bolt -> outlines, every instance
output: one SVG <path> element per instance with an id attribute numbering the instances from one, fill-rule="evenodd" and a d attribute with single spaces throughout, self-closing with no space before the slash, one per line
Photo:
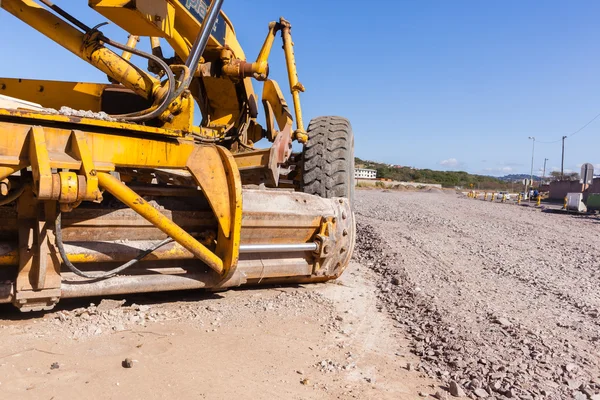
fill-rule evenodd
<path id="1" fill-rule="evenodd" d="M 340 204 L 343 204 L 343 199 L 340 199 L 338 200 Z"/>
<path id="2" fill-rule="evenodd" d="M 325 245 L 323 249 L 323 254 L 327 255 L 328 253 L 329 255 L 330 250 L 329 245 Z"/>
<path id="3" fill-rule="evenodd" d="M 157 23 L 158 22 L 162 21 L 162 17 L 159 15 L 155 15 L 154 19 Z"/>
<path id="4" fill-rule="evenodd" d="M 90 171 L 90 175 L 92 176 L 96 176 L 97 175 L 97 171 L 94 169 Z"/>
<path id="5" fill-rule="evenodd" d="M 344 235 L 342 236 L 347 236 L 348 234 L 348 232 L 345 228 L 342 233 Z"/>

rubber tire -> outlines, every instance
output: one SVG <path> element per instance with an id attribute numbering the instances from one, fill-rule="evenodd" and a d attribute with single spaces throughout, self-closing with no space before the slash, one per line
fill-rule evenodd
<path id="1" fill-rule="evenodd" d="M 349 199 L 352 206 L 354 199 L 354 138 L 350 122 L 346 118 L 333 116 L 325 116 L 311 120 L 307 131 L 308 139 L 303 148 L 303 163 L 302 186 L 303 192 L 320 196 L 324 198 L 343 197 Z"/>

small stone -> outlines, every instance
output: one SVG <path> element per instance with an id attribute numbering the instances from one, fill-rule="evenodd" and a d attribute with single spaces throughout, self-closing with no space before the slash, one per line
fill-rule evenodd
<path id="1" fill-rule="evenodd" d="M 481 382 L 477 379 L 472 379 L 470 383 L 470 388 L 474 389 L 481 388 Z"/>
<path id="2" fill-rule="evenodd" d="M 581 385 L 581 381 L 574 379 L 567 379 L 566 382 L 569 388 L 572 389 L 576 389 L 580 387 Z"/>
<path id="3" fill-rule="evenodd" d="M 588 397 L 583 393 L 579 391 L 575 391 L 574 393 L 573 391 L 573 399 L 578 400 L 588 400 Z"/>
<path id="4" fill-rule="evenodd" d="M 507 318 L 501 317 L 496 319 L 496 323 L 497 323 L 503 326 L 504 327 L 508 327 L 512 326 L 512 324 Z"/>
<path id="5" fill-rule="evenodd" d="M 475 390 L 474 391 L 475 395 L 481 398 L 487 398 L 489 395 L 486 390 L 482 389 L 483 388 L 479 388 Z"/>
<path id="6" fill-rule="evenodd" d="M 133 360 L 129 358 L 126 358 L 126 359 L 122 361 L 122 367 L 127 368 L 132 368 L 133 366 Z"/>
<path id="7" fill-rule="evenodd" d="M 58 362 L 54 362 L 53 364 L 52 362 L 50 369 L 52 370 L 59 369 L 60 367 L 59 363 Z"/>
<path id="8" fill-rule="evenodd" d="M 101 312 L 119 308 L 127 301 L 125 300 L 119 300 L 103 299 L 99 304 L 97 307 L 97 311 Z"/>
<path id="9" fill-rule="evenodd" d="M 304 373 L 304 371 L 302 370 L 296 370 L 296 373 L 300 375 L 303 375 Z"/>
<path id="10" fill-rule="evenodd" d="M 407 363 L 406 365 L 406 369 L 409 371 L 413 371 L 414 369 L 414 367 L 412 363 Z"/>
<path id="11" fill-rule="evenodd" d="M 300 379 L 300 383 L 303 385 L 308 385 L 310 384 L 310 380 L 306 378 L 305 378 L 301 380 Z"/>
<path id="12" fill-rule="evenodd" d="M 566 363 L 565 369 L 567 372 L 571 372 L 575 370 L 577 367 L 577 365 L 573 363 L 568 363 L 567 365 Z"/>
<path id="13" fill-rule="evenodd" d="M 428 394 L 424 392 L 420 392 L 418 393 L 420 397 L 428 397 Z"/>
<path id="14" fill-rule="evenodd" d="M 392 276 L 391 282 L 392 284 L 397 286 L 401 283 L 399 278 L 395 276 L 393 278 Z"/>
<path id="15" fill-rule="evenodd" d="M 438 391 L 432 396 L 435 398 L 439 400 L 447 400 L 448 398 L 448 397 L 447 393 L 439 391 Z"/>
<path id="16" fill-rule="evenodd" d="M 454 381 L 451 381 L 449 385 L 449 389 L 450 393 L 453 397 L 462 397 L 466 396 L 464 391 L 459 384 Z"/>

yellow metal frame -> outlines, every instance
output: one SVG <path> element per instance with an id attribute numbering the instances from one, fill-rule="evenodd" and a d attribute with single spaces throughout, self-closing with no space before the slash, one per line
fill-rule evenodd
<path id="1" fill-rule="evenodd" d="M 113 85 L 0 78 L 0 94 L 36 103 L 47 109 L 59 109 L 63 106 L 95 112 L 103 111 L 103 96 L 113 87 L 143 97 L 155 108 L 173 88 L 168 88 L 168 81 L 143 70 L 129 60 L 141 35 L 150 37 L 153 52 L 161 53 L 160 39 L 166 40 L 176 53 L 169 66 L 181 82 L 181 76 L 193 76 L 191 85 L 178 95 L 161 115 L 143 124 L 110 119 L 91 118 L 37 109 L 0 109 L 0 180 L 7 186 L 9 176 L 20 170 L 31 169 L 31 177 L 17 203 L 19 223 L 19 271 L 16 283 L 16 301 L 22 304 L 35 297 L 54 304 L 60 294 L 60 262 L 49 266 L 48 256 L 57 257 L 49 240 L 59 204 L 61 212 L 68 212 L 85 201 L 102 201 L 103 190 L 108 192 L 170 237 L 226 281 L 235 271 L 239 256 L 242 216 L 242 183 L 240 172 L 259 170 L 267 175 L 270 184 L 278 185 L 279 168 L 291 155 L 291 140 L 307 141 L 299 95 L 305 89 L 298 79 L 290 23 L 284 19 L 270 23 L 267 36 L 255 62 L 247 62 L 232 25 L 224 14 L 225 28 L 224 44 L 212 36 L 198 65 L 188 69 L 179 64 L 186 59 L 202 25 L 179 1 L 159 1 L 90 0 L 90 6 L 130 33 L 126 50 L 119 55 L 104 46 L 110 40 L 94 29 L 83 32 L 32 0 L 1 0 L 0 7 L 106 74 Z M 185 170 L 190 174 L 210 205 L 216 221 L 216 241 L 202 243 L 153 207 L 123 181 L 110 174 L 113 170 L 128 173 L 129 169 Z M 268 60 L 276 36 L 280 31 L 282 40 L 297 129 L 292 129 L 294 118 L 277 83 L 268 79 Z M 264 82 L 263 103 L 267 116 L 267 126 L 264 130 L 256 121 L 254 93 L 251 78 Z M 232 146 L 231 150 L 214 144 L 213 140 L 222 138 L 234 129 L 240 129 L 240 146 Z M 270 149 L 252 151 L 252 142 L 265 136 L 274 143 Z M 203 113 L 202 127 L 195 127 L 193 123 L 194 99 Z"/>

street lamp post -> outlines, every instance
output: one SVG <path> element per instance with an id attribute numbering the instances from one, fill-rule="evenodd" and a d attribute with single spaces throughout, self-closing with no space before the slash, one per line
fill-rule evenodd
<path id="1" fill-rule="evenodd" d="M 545 179 L 546 163 L 546 162 L 550 159 L 546 158 L 544 160 L 543 174 L 542 179 L 542 183 Z"/>
<path id="2" fill-rule="evenodd" d="M 530 136 L 529 139 L 533 140 L 532 145 L 532 156 L 531 163 L 530 180 L 530 184 L 532 188 L 533 186 L 533 172 L 534 160 L 535 142 L 535 137 Z"/>
<path id="3" fill-rule="evenodd" d="M 562 150 L 561 167 L 561 178 L 559 179 L 563 180 L 564 172 L 564 150 L 565 140 L 567 137 L 568 136 L 563 136 L 562 139 Z"/>

